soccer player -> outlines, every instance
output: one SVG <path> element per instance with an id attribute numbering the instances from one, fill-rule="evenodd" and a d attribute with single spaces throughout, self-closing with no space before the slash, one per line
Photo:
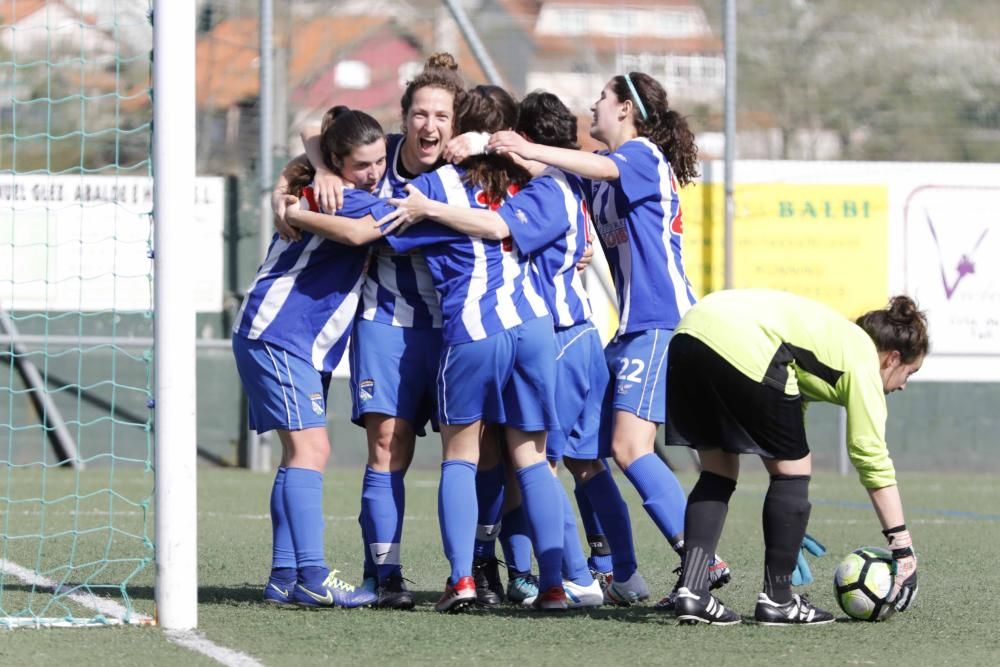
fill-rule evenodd
<path id="1" fill-rule="evenodd" d="M 885 439 L 886 394 L 904 389 L 910 376 L 919 370 L 930 346 L 925 316 L 908 296 L 893 296 L 887 307 L 866 313 L 852 323 L 827 306 L 791 294 L 770 290 L 731 290 L 711 294 L 690 310 L 679 324 L 668 356 L 668 411 L 677 430 L 699 453 L 703 470 L 689 497 L 685 520 L 685 565 L 675 605 L 681 623 L 735 624 L 742 619 L 710 594 L 704 566 L 719 541 L 731 496 L 737 484 L 740 454 L 759 455 L 771 477 L 763 508 L 765 559 L 763 591 L 759 594 L 753 618 L 764 625 L 821 624 L 833 622 L 833 616 L 791 591 L 791 580 L 811 509 L 808 497 L 812 461 L 803 420 L 804 401 L 824 401 L 847 408 L 848 453 L 871 500 L 894 558 L 895 584 L 890 598 L 899 612 L 907 609 L 917 595 L 917 565 Z"/>
<path id="2" fill-rule="evenodd" d="M 679 319 L 695 301 L 681 259 L 682 218 L 677 188 L 690 182 L 697 174 L 697 146 L 684 118 L 667 105 L 666 92 L 651 76 L 634 72 L 611 78 L 592 107 L 591 136 L 609 146 L 607 153 L 590 153 L 530 143 L 514 132 L 501 132 L 490 138 L 489 149 L 502 153 L 513 152 L 526 159 L 538 160 L 591 179 L 590 199 L 598 234 L 613 273 L 618 301 L 620 327 L 604 353 L 614 381 L 609 383 L 606 399 L 612 411 L 602 429 L 602 438 L 609 438 L 613 458 L 643 498 L 644 508 L 675 550 L 682 552 L 685 498 L 677 478 L 653 451 L 657 426 L 665 422 L 666 348 Z M 616 575 L 606 591 L 608 601 L 625 605 L 649 598 L 649 588 L 635 569 L 626 579 Z M 727 565 L 721 560 L 712 564 L 713 583 L 720 586 L 730 577 Z"/>
<path id="3" fill-rule="evenodd" d="M 591 307 L 576 267 L 587 247 L 589 221 L 583 180 L 578 177 L 536 162 L 525 164 L 534 177 L 495 212 L 431 201 L 411 186 L 407 200 L 389 200 L 398 209 L 387 217 L 399 224 L 408 224 L 428 217 L 467 234 L 515 243 L 519 254 L 531 255 L 533 269 L 538 276 L 541 294 L 554 318 L 556 341 L 556 389 L 560 427 L 548 433 L 546 452 L 553 469 L 570 442 L 582 441 L 596 453 L 597 427 L 608 376 L 599 335 L 590 320 Z M 576 148 L 576 118 L 552 93 L 534 92 L 521 101 L 516 129 L 538 143 Z M 554 476 L 556 488 L 564 509 L 563 584 L 570 608 L 599 606 L 604 601 L 601 586 L 593 579 L 580 547 L 574 512 L 560 483 Z M 508 599 L 530 604 L 537 593 L 518 597 L 518 578 L 525 577 L 524 566 L 515 566 L 509 573 Z M 628 515 L 623 502 L 624 523 L 628 525 Z M 606 472 L 601 462 L 594 462 L 601 472 Z M 509 522 L 509 512 L 503 519 L 505 528 Z"/>
<path id="4" fill-rule="evenodd" d="M 364 546 L 365 587 L 378 591 L 380 608 L 411 609 L 415 601 L 402 580 L 400 546 L 405 506 L 404 476 L 414 455 L 416 436 L 424 434 L 424 425 L 435 416 L 435 380 L 441 345 L 441 312 L 430 273 L 420 251 L 400 253 L 383 243 L 373 247 L 373 256 L 364 282 L 361 305 L 350 349 L 352 420 L 367 429 L 368 459 L 362 486 L 360 522 Z M 439 166 L 442 152 L 454 133 L 455 104 L 465 89 L 453 57 L 448 54 L 434 54 L 427 60 L 424 70 L 407 84 L 401 99 L 404 133 L 387 135 L 387 170 L 375 193 L 382 198 L 403 194 L 403 186 L 416 176 Z M 332 210 L 343 195 L 343 184 L 338 174 L 321 171 L 317 176 L 318 199 L 325 210 Z M 310 161 L 320 164 L 317 141 L 304 137 Z M 285 234 L 294 235 L 298 232 L 276 219 L 276 224 Z M 276 212 L 283 212 L 280 201 L 274 201 Z"/>
<path id="5" fill-rule="evenodd" d="M 544 610 L 565 609 L 567 604 L 561 583 L 562 541 L 562 506 L 545 459 L 545 432 L 556 427 L 554 391 L 554 341 L 552 320 L 538 291 L 528 259 L 507 242 L 474 238 L 428 220 L 404 234 L 385 237 L 397 252 L 422 247 L 441 299 L 444 343 L 438 376 L 438 411 L 444 445 L 439 510 L 445 553 L 452 567 L 444 593 L 434 608 L 441 612 L 461 610 L 476 601 L 476 590 L 471 571 L 477 518 L 475 475 L 483 426 L 489 423 L 503 424 L 510 458 L 515 468 L 539 566 L 540 591 L 534 606 Z M 529 179 L 527 171 L 500 155 L 471 157 L 459 166 L 448 165 L 414 180 L 411 185 L 432 199 L 475 208 L 497 207 Z M 459 107 L 459 132 L 490 132 L 512 127 L 516 121 L 516 104 L 504 90 L 493 86 L 480 86 L 468 92 Z M 318 230 L 335 226 L 350 234 L 356 229 L 327 216 L 293 211 L 291 221 Z M 353 238 L 361 243 L 372 239 L 363 233 Z"/>
<path id="6" fill-rule="evenodd" d="M 276 429 L 284 451 L 272 490 L 270 501 L 273 537 L 272 571 L 264 592 L 265 601 L 310 606 L 355 607 L 374 603 L 376 596 L 340 580 L 327 566 L 324 557 L 323 476 L 330 448 L 326 430 L 326 397 L 331 372 L 341 360 L 351 329 L 368 260 L 368 250 L 350 247 L 305 233 L 296 242 L 275 237 L 237 315 L 232 340 L 239 375 L 249 399 L 249 426 L 260 433 Z M 353 186 L 338 212 L 349 219 L 383 215 L 387 206 L 370 194 L 385 171 L 385 141 L 381 126 L 371 116 L 339 106 L 332 111 L 332 120 L 321 136 L 327 165 Z M 308 207 L 318 209 L 311 188 L 303 187 L 312 178 L 311 170 L 302 170 L 290 184 L 291 192 L 301 194 Z"/>

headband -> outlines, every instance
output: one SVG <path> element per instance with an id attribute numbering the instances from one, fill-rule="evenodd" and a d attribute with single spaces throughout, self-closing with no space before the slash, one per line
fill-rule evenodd
<path id="1" fill-rule="evenodd" d="M 625 73 L 625 79 L 632 97 L 644 121 L 648 119 L 648 115 L 636 89 L 630 77 L 630 73 Z"/>

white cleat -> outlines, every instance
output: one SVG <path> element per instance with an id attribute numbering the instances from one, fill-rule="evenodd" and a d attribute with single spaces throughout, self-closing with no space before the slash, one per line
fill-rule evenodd
<path id="1" fill-rule="evenodd" d="M 594 607 L 600 607 L 604 602 L 604 595 L 600 583 L 596 579 L 588 586 L 582 586 L 571 581 L 563 580 L 563 587 L 567 600 L 568 609 L 574 609 Z"/>

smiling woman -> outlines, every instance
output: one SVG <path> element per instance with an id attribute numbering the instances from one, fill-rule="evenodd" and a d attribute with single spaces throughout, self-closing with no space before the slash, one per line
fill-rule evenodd
<path id="1" fill-rule="evenodd" d="M 405 494 L 403 479 L 413 457 L 417 434 L 424 435 L 427 422 L 436 414 L 436 375 L 441 343 L 441 308 L 426 261 L 420 251 L 396 252 L 386 244 L 374 245 L 364 284 L 349 356 L 351 371 L 352 421 L 367 428 L 368 463 L 363 482 L 360 522 L 363 533 L 366 587 L 378 590 L 378 607 L 411 608 L 415 602 L 402 580 L 400 545 Z M 404 133 L 387 135 L 386 173 L 376 185 L 375 194 L 382 198 L 404 196 L 407 182 L 439 165 L 446 144 L 454 136 L 455 110 L 465 91 L 453 56 L 437 53 L 428 59 L 423 70 L 408 82 L 400 100 Z M 315 186 L 318 203 L 326 211 L 336 210 L 343 195 L 341 178 L 318 167 Z M 366 237 L 360 226 L 341 219 L 341 229 L 353 235 L 353 242 L 365 243 L 379 236 L 377 230 Z M 276 228 L 293 238 L 299 232 L 285 224 L 283 207 L 275 200 Z M 309 160 L 318 165 L 322 162 L 317 140 L 304 136 Z M 325 225 L 338 225 L 338 218 L 323 215 Z"/>

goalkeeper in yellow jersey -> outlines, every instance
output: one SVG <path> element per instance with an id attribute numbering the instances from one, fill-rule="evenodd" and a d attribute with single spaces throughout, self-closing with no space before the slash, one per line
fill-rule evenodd
<path id="1" fill-rule="evenodd" d="M 739 473 L 739 454 L 759 455 L 771 477 L 763 508 L 765 563 L 763 591 L 759 594 L 754 616 L 759 624 L 773 625 L 830 623 L 834 617 L 791 591 L 791 580 L 811 509 L 807 496 L 812 464 L 803 418 L 805 401 L 823 401 L 847 408 L 847 450 L 873 505 L 892 553 L 897 574 L 890 600 L 898 612 L 909 608 L 917 593 L 916 558 L 905 522 L 894 469 L 885 440 L 886 394 L 905 388 L 908 378 L 920 368 L 929 348 L 926 317 L 908 296 L 893 296 L 887 307 L 866 313 L 853 323 L 825 305 L 794 295 L 772 290 L 756 289 L 715 292 L 693 306 L 679 324 L 669 347 L 667 400 L 669 417 L 679 434 L 699 453 L 703 471 L 690 494 L 685 517 L 685 563 L 677 591 L 676 614 L 681 623 L 734 624 L 742 618 L 710 595 L 705 564 L 714 555 Z"/>

